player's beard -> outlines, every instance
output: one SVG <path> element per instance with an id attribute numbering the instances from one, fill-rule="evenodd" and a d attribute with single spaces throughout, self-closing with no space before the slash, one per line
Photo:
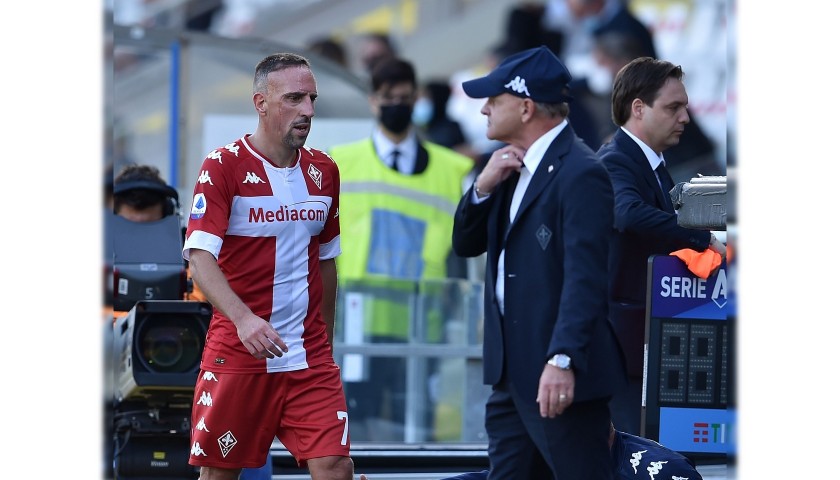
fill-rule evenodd
<path id="1" fill-rule="evenodd" d="M 304 145 L 307 137 L 301 137 L 296 135 L 292 132 L 290 132 L 285 136 L 284 141 L 285 145 L 291 149 L 296 150 Z"/>
<path id="2" fill-rule="evenodd" d="M 302 121 L 298 121 L 293 123 L 284 138 L 284 144 L 290 148 L 295 150 L 304 146 L 307 138 L 308 138 L 308 131 L 306 135 L 300 136 L 295 129 L 296 126 L 303 124 L 308 124 L 311 126 L 310 122 L 307 119 Z"/>

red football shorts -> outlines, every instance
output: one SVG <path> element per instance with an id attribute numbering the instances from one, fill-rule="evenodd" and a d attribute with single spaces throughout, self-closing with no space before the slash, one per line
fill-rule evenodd
<path id="1" fill-rule="evenodd" d="M 306 369 L 287 372 L 247 374 L 217 373 L 201 370 L 196 384 L 192 409 L 191 450 L 189 460 L 190 465 L 225 468 L 257 468 L 264 465 L 273 440 L 277 437 L 303 467 L 308 459 L 329 456 L 349 456 L 349 426 L 346 403 L 339 368 L 335 363 L 326 363 Z"/>

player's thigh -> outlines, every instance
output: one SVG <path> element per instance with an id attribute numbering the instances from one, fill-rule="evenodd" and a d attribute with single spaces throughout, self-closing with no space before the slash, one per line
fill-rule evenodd
<path id="1" fill-rule="evenodd" d="M 283 405 L 277 437 L 302 465 L 312 458 L 335 456 L 349 457 L 350 434 L 349 429 L 350 424 L 339 369 L 333 362 L 294 372 L 288 372 L 286 387 L 295 394 L 287 395 Z"/>

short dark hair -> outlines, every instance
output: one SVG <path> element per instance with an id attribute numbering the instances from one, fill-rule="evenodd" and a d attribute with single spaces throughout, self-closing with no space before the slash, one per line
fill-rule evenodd
<path id="1" fill-rule="evenodd" d="M 392 85 L 404 82 L 410 82 L 412 86 L 416 89 L 417 85 L 415 69 L 411 63 L 405 60 L 396 57 L 384 59 L 377 63 L 371 74 L 371 84 L 372 92 L 376 92 L 384 85 Z"/>
<path id="2" fill-rule="evenodd" d="M 173 190 L 161 176 L 158 168 L 150 165 L 131 164 L 124 167 L 114 179 L 114 213 L 118 212 L 122 206 L 126 205 L 136 209 L 143 210 L 159 204 L 163 206 L 166 213 Z"/>
<path id="3" fill-rule="evenodd" d="M 634 99 L 639 98 L 647 105 L 652 106 L 657 96 L 659 91 L 670 77 L 681 81 L 684 75 L 681 66 L 675 65 L 667 61 L 655 59 L 651 57 L 639 57 L 626 64 L 617 74 L 615 79 L 611 98 L 612 110 L 612 120 L 616 125 L 621 126 L 627 122 L 631 115 L 631 107 Z"/>
<path id="4" fill-rule="evenodd" d="M 292 53 L 276 53 L 266 57 L 256 65 L 252 91 L 265 93 L 268 75 L 272 72 L 292 67 L 300 66 L 311 69 L 308 59 L 300 55 Z"/>

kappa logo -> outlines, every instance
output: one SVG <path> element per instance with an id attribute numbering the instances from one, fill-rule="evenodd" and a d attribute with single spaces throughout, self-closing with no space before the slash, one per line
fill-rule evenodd
<path id="1" fill-rule="evenodd" d="M 205 391 L 203 391 L 199 399 L 196 403 L 198 405 L 202 405 L 210 407 L 213 403 L 212 398 L 209 392 Z"/>
<path id="2" fill-rule="evenodd" d="M 535 235 L 542 249 L 545 251 L 552 236 L 552 232 L 542 223 L 537 230 Z"/>
<path id="3" fill-rule="evenodd" d="M 261 183 L 266 183 L 266 182 L 253 172 L 246 172 L 246 174 L 245 178 L 242 183 L 254 183 L 252 184 Z"/>
<path id="4" fill-rule="evenodd" d="M 650 465 L 647 469 L 651 480 L 654 480 L 655 475 L 659 474 L 664 464 L 669 462 L 667 461 L 655 461 L 650 463 Z"/>
<path id="5" fill-rule="evenodd" d="M 322 153 L 334 163 L 335 163 L 335 161 L 327 152 L 323 152 L 322 150 Z"/>
<path id="6" fill-rule="evenodd" d="M 209 433 L 209 429 L 206 426 L 205 421 L 203 415 L 195 428 L 197 430 L 204 431 Z"/>
<path id="7" fill-rule="evenodd" d="M 520 76 L 516 76 L 516 77 L 506 84 L 504 87 L 512 90 L 518 93 L 525 93 L 529 97 L 531 96 L 526 85 L 525 79 L 521 78 Z"/>
<path id="8" fill-rule="evenodd" d="M 637 473 L 637 468 L 640 464 L 640 461 L 642 457 L 642 454 L 647 452 L 647 450 L 642 450 L 644 451 L 635 452 L 631 454 L 631 457 L 629 461 L 632 467 L 633 467 L 634 473 Z"/>
<path id="9" fill-rule="evenodd" d="M 238 157 L 238 152 L 240 147 L 234 143 L 230 143 L 226 145 L 225 144 L 224 148 Z"/>
<path id="10" fill-rule="evenodd" d="M 224 458 L 238 442 L 234 436 L 231 431 L 228 431 L 220 437 L 217 440 L 223 456 Z"/>
<path id="11" fill-rule="evenodd" d="M 207 203 L 205 197 L 203 193 L 199 193 L 194 196 L 190 213 L 190 219 L 198 220 L 202 218 L 206 212 Z"/>
<path id="12" fill-rule="evenodd" d="M 198 182 L 201 184 L 208 183 L 211 185 L 213 185 L 210 175 L 208 170 L 202 170 L 198 178 Z"/>
<path id="13" fill-rule="evenodd" d="M 207 456 L 207 455 L 198 442 L 194 442 L 194 443 L 191 448 L 190 454 L 196 456 Z"/>
<path id="14" fill-rule="evenodd" d="M 223 163 L 222 159 L 222 155 L 219 151 L 215 150 L 214 150 L 208 154 L 206 158 L 216 160 L 221 164 Z"/>
<path id="15" fill-rule="evenodd" d="M 213 372 L 205 371 L 202 377 L 203 380 L 207 381 L 211 381 L 218 382 L 218 381 Z"/>
<path id="16" fill-rule="evenodd" d="M 310 164 L 308 168 L 308 172 L 307 172 L 310 177 L 315 183 L 320 190 L 322 187 L 322 172 L 316 168 L 313 164 Z"/>

